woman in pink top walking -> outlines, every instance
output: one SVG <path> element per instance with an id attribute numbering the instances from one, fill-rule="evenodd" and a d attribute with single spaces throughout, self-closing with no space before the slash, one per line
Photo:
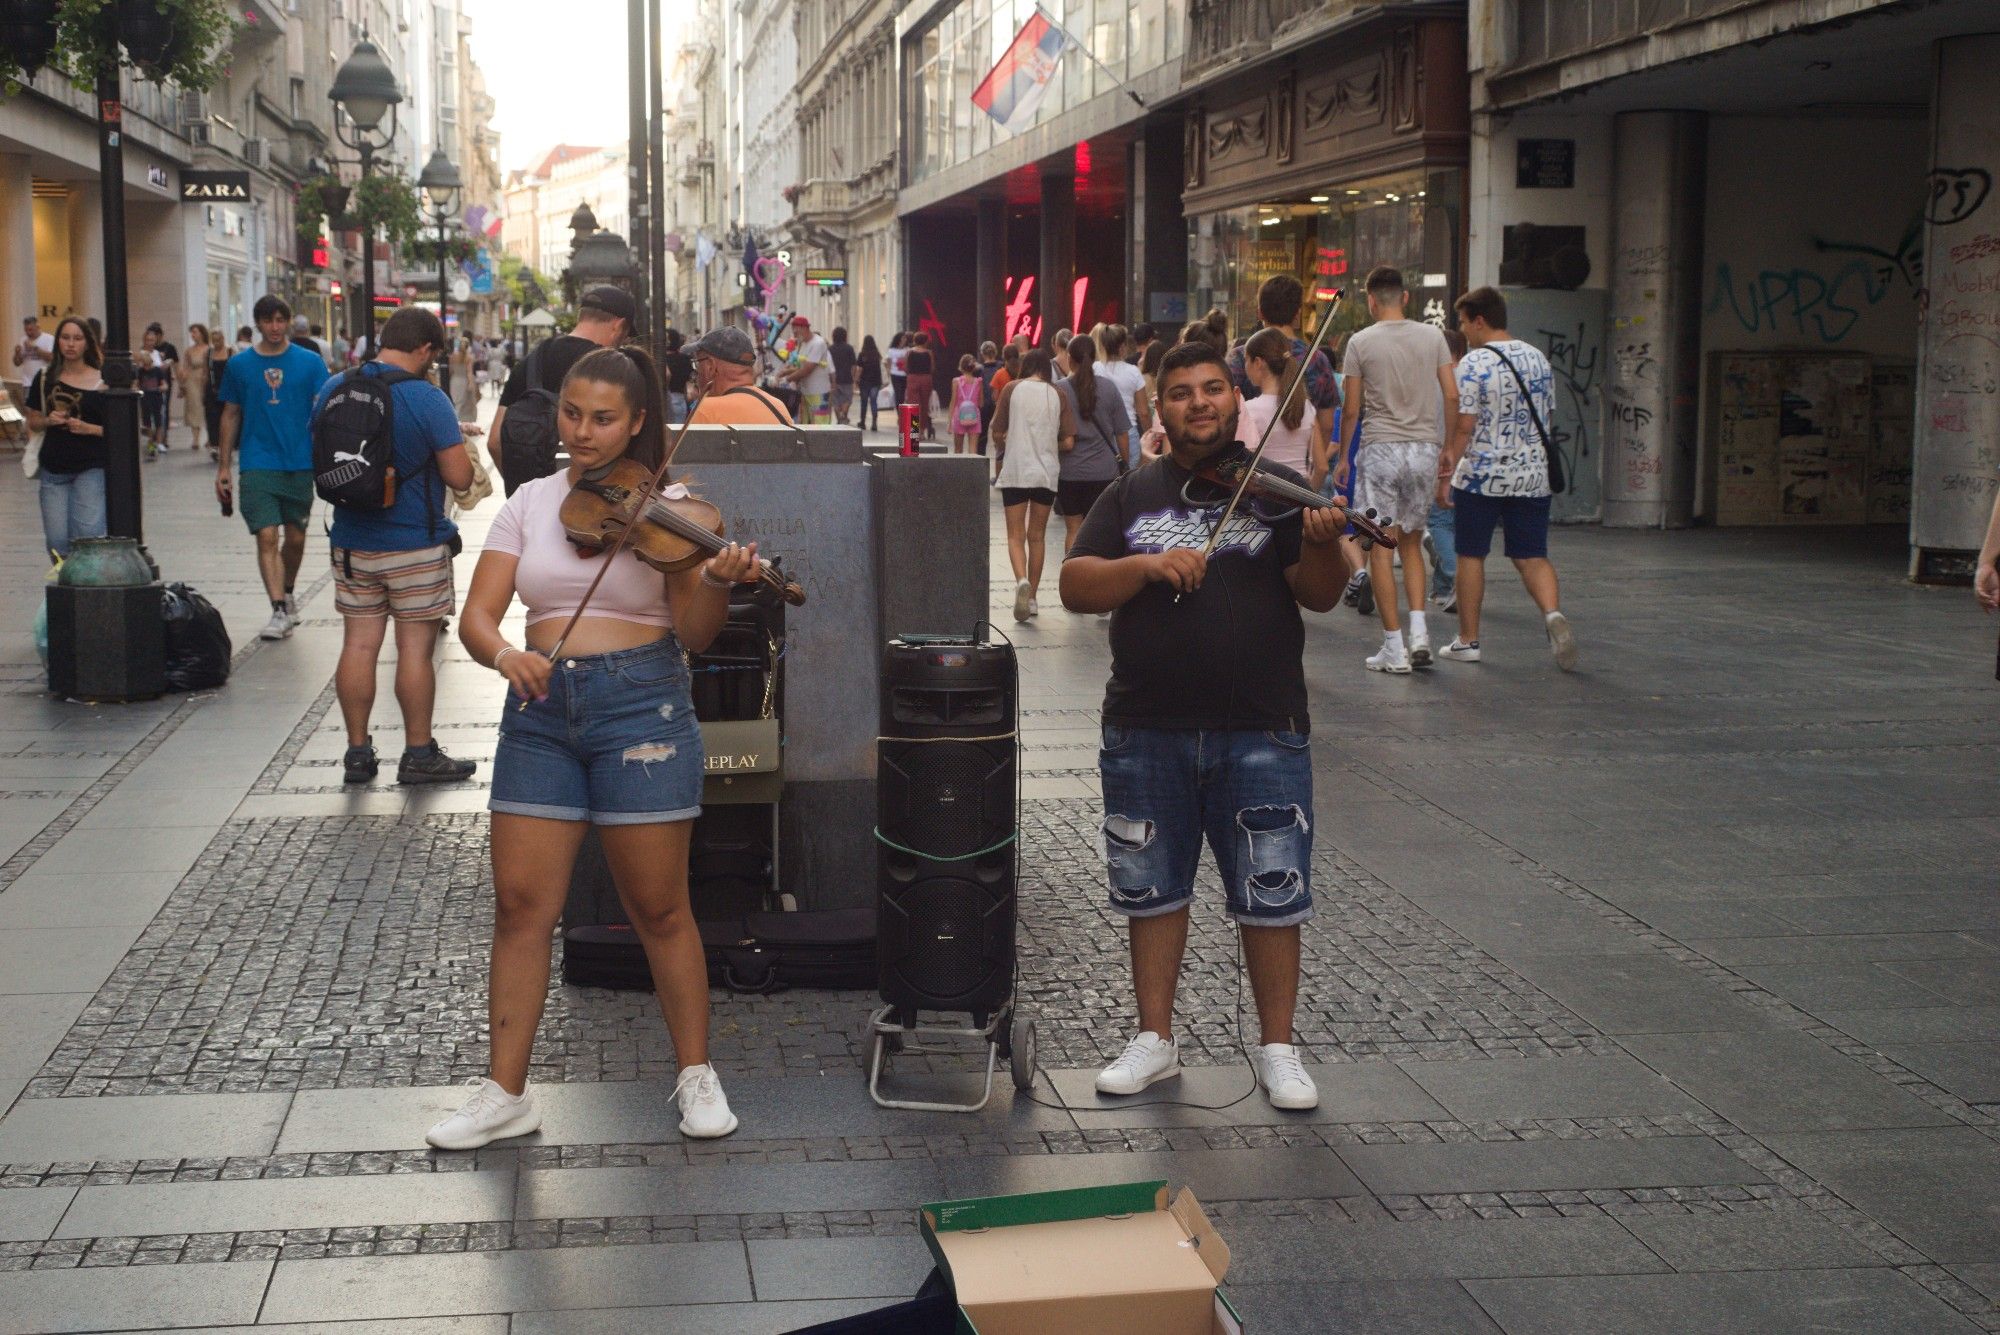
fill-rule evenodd
<path id="1" fill-rule="evenodd" d="M 1244 370 L 1259 395 L 1244 400 L 1239 415 L 1238 438 L 1253 449 L 1268 426 L 1271 432 L 1263 460 L 1290 468 L 1317 490 L 1327 471 L 1327 439 L 1319 430 L 1303 390 L 1279 414 L 1279 409 L 1295 380 L 1303 373 L 1303 363 L 1294 355 L 1290 338 L 1276 328 L 1267 328 L 1252 337 L 1244 348 Z"/>
<path id="2" fill-rule="evenodd" d="M 580 359 L 562 383 L 557 414 L 559 437 L 570 453 L 569 469 L 520 486 L 496 518 L 475 571 L 461 621 L 461 640 L 476 661 L 497 670 L 508 682 L 489 804 L 496 911 L 489 992 L 490 1072 L 458 1111 L 432 1127 L 425 1138 L 438 1148 L 467 1149 L 536 1130 L 542 1119 L 526 1081 L 550 976 L 551 942 L 586 828 L 595 824 L 622 902 L 645 951 L 680 1069 L 675 1094 L 685 1137 L 725 1137 L 737 1127 L 708 1056 L 709 997 L 703 947 L 689 905 L 688 868 L 691 822 L 699 814 L 705 758 L 689 691 L 687 652 L 707 648 L 727 618 L 730 588 L 757 578 L 756 548 L 731 545 L 698 567 L 663 576 L 628 551 L 585 558 L 566 540 L 561 504 L 583 473 L 628 456 L 653 470 L 663 457 L 664 394 L 655 365 L 643 350 L 597 349 Z M 500 627 L 517 595 L 526 608 L 526 647 L 509 644 Z M 606 560 L 615 562 L 566 639 L 563 633 Z M 561 662 L 549 657 L 562 638 Z"/>

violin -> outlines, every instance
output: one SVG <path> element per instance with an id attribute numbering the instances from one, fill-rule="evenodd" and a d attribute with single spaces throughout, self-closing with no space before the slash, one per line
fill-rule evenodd
<path id="1" fill-rule="evenodd" d="M 719 507 L 679 486 L 654 491 L 652 470 L 627 456 L 583 473 L 561 504 L 560 517 L 567 537 L 583 556 L 595 556 L 622 546 L 646 564 L 663 573 L 678 573 L 693 568 L 726 548 L 725 527 Z M 760 560 L 759 581 L 793 606 L 802 606 L 807 599 L 802 587 L 782 576 L 773 563 Z"/>
<path id="2" fill-rule="evenodd" d="M 1259 465 L 1249 451 L 1239 444 L 1203 463 L 1183 489 L 1183 499 L 1192 505 L 1202 504 L 1188 493 L 1197 481 L 1208 483 L 1233 493 L 1248 479 L 1250 492 L 1267 499 L 1281 501 L 1295 509 L 1315 509 L 1338 508 L 1345 512 L 1363 549 L 1367 550 L 1377 545 L 1393 548 L 1396 544 L 1382 525 L 1373 507 L 1363 512 L 1326 498 Z"/>

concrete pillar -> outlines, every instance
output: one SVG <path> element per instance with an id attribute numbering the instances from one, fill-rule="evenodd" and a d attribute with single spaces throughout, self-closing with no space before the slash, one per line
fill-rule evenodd
<path id="1" fill-rule="evenodd" d="M 976 343 L 983 341 L 1001 342 L 1003 333 L 1006 244 L 1005 199 L 998 197 L 977 200 L 976 267 L 976 335 L 968 349 L 976 353 Z"/>
<path id="2" fill-rule="evenodd" d="M 26 155 L 0 154 L 0 330 L 4 330 L 0 345 L 10 348 L 21 338 L 20 322 L 29 315 L 38 315 L 31 163 Z M 15 374 L 10 362 L 4 374 Z M 52 330 L 53 322 L 44 322 Z"/>
<path id="3" fill-rule="evenodd" d="M 1072 317 L 1071 298 L 1074 276 L 1076 197 L 1071 164 L 1067 159 L 1043 165 L 1041 175 L 1040 244 L 1036 305 L 1043 323 L 1041 343 L 1046 346 L 1059 330 L 1070 327 Z"/>
<path id="4" fill-rule="evenodd" d="M 1603 523 L 1611 527 L 1683 527 L 1691 521 L 1696 480 L 1700 362 L 1701 284 L 1706 173 L 1706 117 L 1696 111 L 1623 112 L 1615 118 L 1614 215 L 1609 334 L 1612 358 L 1608 398 L 1608 447 L 1603 454 Z"/>
<path id="5" fill-rule="evenodd" d="M 2000 242 L 2000 196 L 2000 108 L 1993 99 L 1993 70 L 2000 65 L 2000 33 L 1943 39 L 1935 48 L 1930 168 L 1923 249 L 1926 291 L 1919 305 L 1920 320 L 1911 511 L 1912 575 L 1921 579 L 1949 573 L 1926 560 L 1929 553 L 1967 553 L 1980 547 L 2000 480 Z"/>
<path id="6" fill-rule="evenodd" d="M 81 314 L 102 317 L 105 307 L 104 266 L 101 188 L 96 181 L 71 183 L 68 202 L 69 246 L 71 261 L 71 287 L 75 309 Z"/>
<path id="7" fill-rule="evenodd" d="M 1166 121 L 1148 126 L 1142 137 L 1131 146 L 1130 171 L 1131 188 L 1128 218 L 1128 325 L 1168 318 L 1155 313 L 1153 297 L 1185 296 L 1188 290 L 1187 256 L 1188 244 L 1187 227 L 1182 205 L 1184 145 L 1178 122 Z"/>

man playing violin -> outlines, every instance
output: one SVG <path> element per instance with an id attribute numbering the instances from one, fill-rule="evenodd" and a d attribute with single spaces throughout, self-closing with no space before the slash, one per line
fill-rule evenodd
<path id="1" fill-rule="evenodd" d="M 1180 1071 L 1172 1017 L 1202 840 L 1207 841 L 1239 928 L 1262 1031 L 1251 1058 L 1258 1081 L 1276 1108 L 1312 1109 L 1319 1095 L 1292 1042 L 1300 957 L 1300 925 L 1311 913 L 1312 778 L 1300 608 L 1329 612 L 1339 601 L 1347 573 L 1337 542 L 1349 518 L 1337 505 L 1299 511 L 1248 495 L 1224 523 L 1231 491 L 1197 476 L 1237 449 L 1238 396 L 1222 354 L 1201 343 L 1184 343 L 1166 354 L 1158 375 L 1158 411 L 1169 453 L 1119 478 L 1093 506 L 1060 572 L 1063 605 L 1077 613 L 1111 612 L 1112 670 L 1104 706 L 1100 759 L 1110 906 L 1127 919 L 1140 1032 L 1096 1079 L 1102 1094 L 1131 1095 Z M 1303 486 L 1304 478 L 1275 466 L 1268 471 Z"/>
<path id="2" fill-rule="evenodd" d="M 630 457 L 652 474 L 663 461 L 664 397 L 657 371 L 643 350 L 628 347 L 587 352 L 562 381 L 557 418 L 570 469 L 525 483 L 510 497 L 492 527 L 464 608 L 460 638 L 476 661 L 493 667 L 508 683 L 489 805 L 496 908 L 489 1007 L 491 1072 L 460 1109 L 426 1134 L 433 1147 L 465 1150 L 537 1129 L 541 1117 L 527 1084 L 532 1046 L 549 984 L 551 942 L 586 826 L 596 824 L 619 894 L 646 953 L 679 1066 L 676 1096 L 685 1137 L 725 1137 L 737 1126 L 708 1057 L 709 994 L 702 946 L 689 903 L 688 864 L 691 823 L 699 813 L 705 758 L 691 700 L 686 652 L 706 649 L 726 620 L 730 587 L 760 578 L 755 545 L 720 544 L 718 553 L 673 575 L 652 569 L 631 550 L 578 553 L 562 516 L 563 503 L 585 473 Z M 517 595 L 526 610 L 526 648 L 508 642 L 500 625 Z"/>

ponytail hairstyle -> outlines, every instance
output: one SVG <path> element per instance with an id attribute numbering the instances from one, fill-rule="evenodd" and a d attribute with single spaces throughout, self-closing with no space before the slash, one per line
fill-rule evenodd
<path id="1" fill-rule="evenodd" d="M 1289 337 L 1276 328 L 1266 327 L 1250 338 L 1244 349 L 1245 358 L 1261 362 L 1278 380 L 1277 394 L 1280 403 L 1284 403 L 1294 384 L 1303 373 L 1304 365 L 1296 356 Z M 1302 393 L 1290 399 L 1283 412 L 1283 421 L 1287 429 L 1297 430 L 1305 411 L 1305 397 Z"/>
<path id="2" fill-rule="evenodd" d="M 1196 342 L 1205 344 L 1219 353 L 1227 353 L 1227 315 L 1219 308 L 1212 308 L 1204 317 L 1188 324 L 1181 334 L 1181 343 Z"/>
<path id="3" fill-rule="evenodd" d="M 1080 335 L 1070 341 L 1068 352 L 1072 369 L 1068 379 L 1075 396 L 1080 416 L 1087 421 L 1094 419 L 1097 392 L 1096 379 L 1093 363 L 1094 339 L 1089 335 Z"/>
<path id="4" fill-rule="evenodd" d="M 639 430 L 632 438 L 624 454 L 651 471 L 658 468 L 665 453 L 665 405 L 661 379 L 652 357 L 641 347 L 630 344 L 619 347 L 597 349 L 580 358 L 565 377 L 564 386 L 575 379 L 617 387 L 631 412 L 644 415 Z"/>

